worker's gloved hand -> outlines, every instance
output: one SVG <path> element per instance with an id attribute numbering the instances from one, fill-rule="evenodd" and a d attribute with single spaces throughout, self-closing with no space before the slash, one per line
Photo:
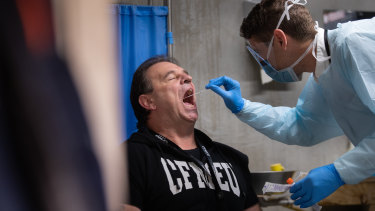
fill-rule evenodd
<path id="1" fill-rule="evenodd" d="M 301 208 L 309 207 L 315 204 L 328 196 L 336 190 L 345 183 L 341 180 L 340 176 L 337 171 L 333 164 L 328 165 L 316 168 L 310 171 L 308 175 L 290 188 L 290 192 L 294 194 L 291 195 L 291 199 L 296 200 L 294 203 L 296 205 L 300 205 Z"/>
<path id="2" fill-rule="evenodd" d="M 237 81 L 230 78 L 226 76 L 221 77 L 210 80 L 208 84 L 206 85 L 206 89 L 210 89 L 212 90 L 223 98 L 226 106 L 234 113 L 237 113 L 242 110 L 242 109 L 244 105 L 244 100 L 242 99 L 240 87 L 240 83 Z M 225 90 L 221 88 L 220 87 L 220 86 L 224 86 Z"/>

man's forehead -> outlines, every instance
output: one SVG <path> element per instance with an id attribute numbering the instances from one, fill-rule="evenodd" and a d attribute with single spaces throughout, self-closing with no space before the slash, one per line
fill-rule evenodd
<path id="1" fill-rule="evenodd" d="M 185 72 L 187 74 L 189 73 L 181 67 L 173 63 L 167 62 L 160 62 L 155 64 L 150 67 L 148 73 L 150 76 L 159 77 L 164 77 L 168 74 L 181 72 Z"/>

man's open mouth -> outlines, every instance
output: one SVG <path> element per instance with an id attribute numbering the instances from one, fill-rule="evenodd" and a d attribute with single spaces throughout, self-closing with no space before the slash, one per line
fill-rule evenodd
<path id="1" fill-rule="evenodd" d="M 188 89 L 185 93 L 184 95 L 183 102 L 186 103 L 194 105 L 194 98 L 193 89 Z"/>

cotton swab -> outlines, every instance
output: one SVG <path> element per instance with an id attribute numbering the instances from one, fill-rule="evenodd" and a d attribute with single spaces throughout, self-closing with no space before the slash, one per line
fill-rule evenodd
<path id="1" fill-rule="evenodd" d="M 201 93 L 206 91 L 209 89 L 205 89 L 200 91 L 194 93 L 194 94 L 189 95 L 186 97 L 182 99 L 184 99 L 188 98 L 194 95 L 201 94 Z"/>

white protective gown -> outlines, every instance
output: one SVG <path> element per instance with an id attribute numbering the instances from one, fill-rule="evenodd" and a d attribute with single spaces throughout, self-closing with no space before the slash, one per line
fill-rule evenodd
<path id="1" fill-rule="evenodd" d="M 355 147 L 353 150 L 347 152 L 337 159 L 334 164 L 343 181 L 348 184 L 355 184 L 375 174 L 375 18 L 337 25 L 337 29 L 328 31 L 328 39 L 331 55 L 331 63 L 325 71 L 319 75 L 319 79 L 313 80 L 315 75 L 311 74 L 301 94 L 295 107 L 274 107 L 264 104 L 245 100 L 244 108 L 236 114 L 239 119 L 269 137 L 284 143 L 305 146 L 313 145 L 334 137 L 344 134 L 349 138 Z M 322 42 L 323 36 L 318 36 L 318 42 Z"/>

